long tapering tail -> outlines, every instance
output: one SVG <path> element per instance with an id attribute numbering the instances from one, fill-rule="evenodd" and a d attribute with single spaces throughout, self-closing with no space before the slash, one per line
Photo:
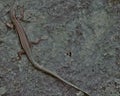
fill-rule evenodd
<path id="1" fill-rule="evenodd" d="M 70 86 L 71 86 L 76 89 L 84 93 L 85 95 L 86 96 L 91 96 L 89 94 L 81 90 L 80 88 L 73 84 L 67 81 L 55 73 L 42 66 L 35 61 L 33 59 L 32 62 L 31 62 L 35 68 L 41 71 L 44 71 L 42 72 L 49 74 L 47 75 L 51 75 L 51 76 L 56 78 Z"/>

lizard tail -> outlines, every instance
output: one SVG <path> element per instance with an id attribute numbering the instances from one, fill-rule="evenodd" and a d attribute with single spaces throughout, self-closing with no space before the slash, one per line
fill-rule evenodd
<path id="1" fill-rule="evenodd" d="M 32 60 L 32 63 L 35 68 L 41 71 L 44 71 L 42 72 L 49 74 L 47 75 L 51 75 L 51 76 L 56 78 L 70 86 L 71 86 L 76 89 L 84 93 L 86 95 L 84 96 L 89 96 L 91 95 L 87 95 L 89 94 L 85 92 L 80 89 L 80 88 L 73 84 L 67 81 L 55 73 L 40 65 L 36 62 L 37 61 Z"/>

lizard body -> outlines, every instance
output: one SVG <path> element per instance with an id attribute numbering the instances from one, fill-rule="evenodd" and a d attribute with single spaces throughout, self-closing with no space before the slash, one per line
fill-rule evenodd
<path id="1" fill-rule="evenodd" d="M 76 89 L 80 91 L 82 90 L 80 88 L 73 84 L 65 80 L 61 77 L 55 73 L 42 66 L 33 59 L 32 53 L 29 40 L 28 39 L 27 35 L 26 35 L 24 30 L 22 26 L 19 21 L 19 19 L 17 19 L 16 14 L 15 7 L 15 3 L 10 10 L 10 17 L 13 24 L 15 28 L 16 33 L 17 32 L 20 42 L 21 46 L 27 57 L 31 63 L 35 68 L 48 74 L 49 75 L 53 76 L 54 77 L 67 84 L 70 86 L 71 86 Z M 87 92 L 81 91 L 86 94 L 86 96 L 90 96 L 86 93 Z"/>

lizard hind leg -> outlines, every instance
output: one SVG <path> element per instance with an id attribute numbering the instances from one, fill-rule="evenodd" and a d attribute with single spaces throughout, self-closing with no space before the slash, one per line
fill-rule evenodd
<path id="1" fill-rule="evenodd" d="M 42 39 L 37 39 L 39 40 L 29 42 L 33 45 L 36 45 L 40 43 Z"/>
<path id="2" fill-rule="evenodd" d="M 17 54 L 19 55 L 17 57 L 13 57 L 12 60 L 13 62 L 21 60 L 21 56 L 24 54 L 25 54 L 24 50 L 19 51 Z"/>
<path id="3" fill-rule="evenodd" d="M 44 36 L 39 38 L 37 38 L 39 39 L 35 41 L 31 41 L 30 43 L 36 45 L 40 43 L 40 42 L 45 40 L 48 39 L 48 36 Z"/>
<path id="4" fill-rule="evenodd" d="M 26 51 L 22 50 L 17 53 L 18 55 L 18 56 L 17 60 L 21 60 L 21 56 L 26 53 L 24 52 Z"/>

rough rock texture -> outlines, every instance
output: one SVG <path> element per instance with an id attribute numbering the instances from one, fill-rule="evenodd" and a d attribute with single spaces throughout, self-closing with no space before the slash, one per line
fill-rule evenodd
<path id="1" fill-rule="evenodd" d="M 92 96 L 120 96 L 120 0 L 19 0 L 18 4 L 21 6 L 24 5 L 24 9 L 25 13 L 24 19 L 31 22 L 21 22 L 30 40 L 34 41 L 41 37 L 42 38 L 47 37 L 47 39 L 43 41 L 39 44 L 33 47 L 33 54 L 36 61 L 47 68 L 57 73 L 66 80 L 71 82 L 79 87 L 84 91 L 89 93 Z M 7 28 L 3 22 L 10 22 L 9 14 L 5 14 L 13 4 L 14 0 L 0 0 L 0 17 L 3 21 L 0 21 L 0 95 L 3 96 L 78 96 L 78 91 L 65 84 L 54 78 L 41 72 L 36 70 L 30 63 L 24 55 L 21 61 L 13 61 L 13 58 L 17 58 L 17 53 L 21 48 L 18 38 L 14 30 Z M 18 8 L 18 17 L 20 11 Z"/>

